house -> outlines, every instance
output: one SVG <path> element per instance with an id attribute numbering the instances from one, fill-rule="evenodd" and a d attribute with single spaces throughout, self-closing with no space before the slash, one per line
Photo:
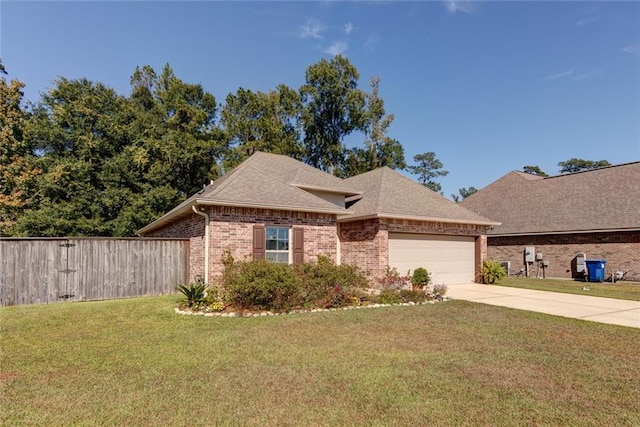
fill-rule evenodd
<path id="1" fill-rule="evenodd" d="M 605 272 L 607 278 L 616 272 L 626 273 L 623 279 L 640 281 L 640 162 L 633 162 L 604 168 L 550 177 L 542 177 L 515 171 L 511 172 L 462 201 L 463 206 L 480 214 L 500 221 L 501 225 L 493 227 L 488 233 L 488 258 L 509 262 L 511 274 L 522 270 L 532 276 L 567 278 L 583 278 L 582 254 L 588 259 L 606 259 Z M 528 249 L 529 253 L 527 262 L 525 253 Z"/>
<path id="2" fill-rule="evenodd" d="M 190 239 L 190 272 L 192 278 L 201 277 L 208 283 L 223 273 L 222 260 L 228 250 L 236 260 L 267 258 L 272 261 L 292 264 L 317 261 L 318 255 L 326 255 L 335 262 L 357 265 L 370 274 L 372 281 L 382 276 L 389 265 L 403 274 L 418 267 L 428 268 L 434 281 L 447 284 L 472 282 L 479 277 L 479 268 L 486 253 L 486 230 L 497 223 L 474 213 L 444 198 L 387 167 L 343 180 L 286 156 L 257 152 L 237 167 L 155 221 L 138 231 L 138 235 L 150 237 L 181 237 Z"/>

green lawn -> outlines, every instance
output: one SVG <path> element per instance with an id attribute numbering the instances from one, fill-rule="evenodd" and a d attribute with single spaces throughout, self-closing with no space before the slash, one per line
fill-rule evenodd
<path id="1" fill-rule="evenodd" d="M 496 425 L 640 426 L 638 383 L 640 376 L 640 330 L 459 301 L 409 307 L 391 307 L 269 317 L 235 318 L 181 316 L 173 313 L 178 296 L 123 300 L 0 308 L 0 424 L 10 426 L 213 426 L 427 425 L 431 426 Z"/>
<path id="2" fill-rule="evenodd" d="M 515 277 L 511 276 L 503 279 L 495 285 L 540 290 L 603 297 L 629 300 L 640 301 L 640 284 L 636 283 L 623 281 L 614 283 L 587 282 L 562 279 L 542 279 L 522 277 Z"/>

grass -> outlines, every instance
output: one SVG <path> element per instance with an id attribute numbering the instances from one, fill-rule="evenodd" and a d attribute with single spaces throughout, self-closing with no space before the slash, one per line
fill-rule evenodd
<path id="1" fill-rule="evenodd" d="M 640 301 L 640 284 L 631 282 L 625 282 L 607 283 L 578 281 L 563 279 L 542 279 L 510 276 L 500 281 L 497 285 L 502 286 L 567 293 L 637 301 Z M 588 290 L 583 289 L 586 286 Z"/>
<path id="2" fill-rule="evenodd" d="M 367 425 L 521 425 L 640 426 L 637 382 L 640 375 L 639 330 L 460 301 L 409 307 L 392 307 L 270 317 L 236 318 L 181 316 L 173 313 L 178 296 L 1 308 L 0 313 L 0 425 L 67 426 L 129 425 L 146 426 L 276 425 L 280 426 Z"/>

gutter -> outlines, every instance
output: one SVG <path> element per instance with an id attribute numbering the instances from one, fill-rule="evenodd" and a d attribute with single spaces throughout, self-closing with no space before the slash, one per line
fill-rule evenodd
<path id="1" fill-rule="evenodd" d="M 204 280 L 205 284 L 209 285 L 209 251 L 210 231 L 209 222 L 210 224 L 209 215 L 205 212 L 203 212 L 197 209 L 197 205 L 193 204 L 192 207 L 193 212 L 205 218 L 205 236 L 204 259 Z"/>

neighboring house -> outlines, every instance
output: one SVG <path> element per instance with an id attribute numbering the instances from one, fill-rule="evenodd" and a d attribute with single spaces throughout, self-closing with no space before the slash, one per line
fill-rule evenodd
<path id="1" fill-rule="evenodd" d="M 488 216 L 501 222 L 501 226 L 495 226 L 488 233 L 488 258 L 510 262 L 510 274 L 529 269 L 529 275 L 564 278 L 583 278 L 579 254 L 585 254 L 586 259 L 603 259 L 607 261 L 605 268 L 606 279 L 616 272 L 626 273 L 624 280 L 640 280 L 640 161 L 593 170 L 550 177 L 544 177 L 513 171 L 462 201 L 462 205 L 484 216 Z M 525 251 L 531 247 L 533 262 L 525 263 Z M 547 261 L 548 267 L 542 269 L 541 261 Z"/>
<path id="2" fill-rule="evenodd" d="M 138 231 L 138 235 L 153 237 L 185 237 L 191 240 L 190 267 L 192 279 L 200 277 L 209 282 L 222 275 L 223 267 L 222 260 L 227 251 L 237 260 L 266 258 L 273 261 L 293 264 L 317 260 L 318 255 L 326 255 L 336 262 L 357 265 L 367 272 L 373 280 L 381 277 L 388 266 L 397 268 L 402 275 L 418 267 L 428 268 L 435 282 L 448 284 L 473 282 L 479 275 L 479 269 L 486 252 L 486 230 L 497 223 L 474 213 L 386 167 L 345 180 L 326 173 L 286 156 L 258 152 L 224 176 L 209 185 L 157 220 Z"/>

